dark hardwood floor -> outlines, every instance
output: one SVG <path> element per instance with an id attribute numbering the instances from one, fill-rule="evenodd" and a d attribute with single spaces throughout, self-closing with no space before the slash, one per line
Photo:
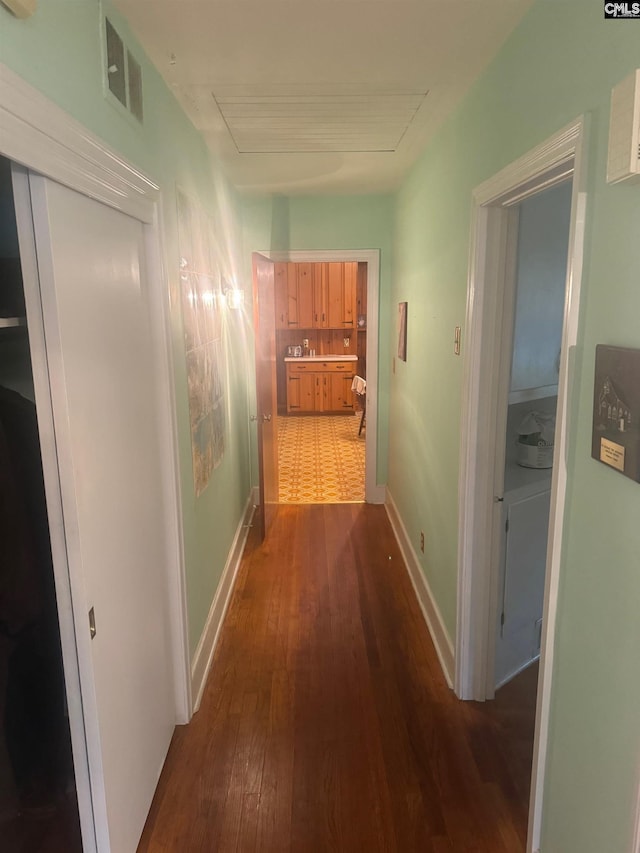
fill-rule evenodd
<path id="1" fill-rule="evenodd" d="M 251 536 L 219 642 L 202 705 L 191 724 L 176 731 L 139 848 L 139 853 L 195 853 L 199 851 L 372 853 L 379 851 L 434 853 L 517 853 L 524 850 L 534 721 L 535 671 L 526 673 L 499 693 L 495 703 L 460 703 L 446 684 L 383 506 L 345 505 L 280 506 L 273 531 L 262 546 Z"/>

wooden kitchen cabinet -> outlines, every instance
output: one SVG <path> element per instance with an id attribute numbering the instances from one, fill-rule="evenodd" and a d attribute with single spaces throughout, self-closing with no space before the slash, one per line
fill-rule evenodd
<path id="1" fill-rule="evenodd" d="M 354 411 L 353 396 L 351 389 L 356 361 L 342 362 L 330 361 L 302 362 L 287 362 L 287 413 L 314 413 L 345 412 Z"/>
<path id="2" fill-rule="evenodd" d="M 287 371 L 287 412 L 304 412 L 316 410 L 316 374 L 312 373 L 295 373 L 291 374 Z"/>
<path id="3" fill-rule="evenodd" d="M 327 263 L 327 288 L 328 328 L 347 329 L 356 329 L 356 299 L 357 265 L 356 261 L 346 263 Z"/>
<path id="4" fill-rule="evenodd" d="M 357 262 L 332 262 L 328 263 L 275 263 L 275 294 L 276 328 L 294 330 L 326 329 L 351 330 L 356 329 L 357 317 Z"/>
<path id="5" fill-rule="evenodd" d="M 313 324 L 314 328 L 329 328 L 328 297 L 327 291 L 328 263 L 314 263 L 312 271 L 313 283 L 313 305 L 314 315 Z"/>
<path id="6" fill-rule="evenodd" d="M 306 263 L 282 263 L 274 264 L 276 329 L 308 329 L 313 327 L 314 305 L 313 281 L 312 276 L 312 264 Z"/>
<path id="7" fill-rule="evenodd" d="M 334 373 L 325 375 L 325 401 L 328 405 L 328 411 L 354 411 L 353 393 L 351 387 L 353 380 L 353 373 L 347 375 L 343 374 Z"/>

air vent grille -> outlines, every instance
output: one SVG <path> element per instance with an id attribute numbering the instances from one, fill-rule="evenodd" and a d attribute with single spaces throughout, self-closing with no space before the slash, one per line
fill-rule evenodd
<path id="1" fill-rule="evenodd" d="M 106 66 L 105 70 L 108 90 L 126 110 L 128 110 L 141 124 L 143 120 L 143 101 L 142 70 L 140 65 L 124 42 L 109 19 L 105 18 Z"/>

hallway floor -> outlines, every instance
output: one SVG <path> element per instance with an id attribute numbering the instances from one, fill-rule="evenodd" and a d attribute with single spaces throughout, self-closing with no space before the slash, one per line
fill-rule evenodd
<path id="1" fill-rule="evenodd" d="M 446 684 L 383 507 L 360 504 L 308 506 L 281 506 L 269 538 L 259 546 L 252 531 L 219 642 L 201 708 L 189 726 L 177 728 L 140 845 L 138 853 L 230 853 L 234 851 L 269 853 L 369 853 L 387 851 L 426 853 L 519 853 L 524 850 L 534 714 L 535 669 L 501 690 L 495 703 L 460 703 Z"/>

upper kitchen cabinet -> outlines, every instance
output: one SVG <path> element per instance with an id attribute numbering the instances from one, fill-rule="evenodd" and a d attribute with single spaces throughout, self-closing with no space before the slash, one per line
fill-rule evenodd
<path id="1" fill-rule="evenodd" d="M 276 315 L 276 329 L 334 329 L 343 330 L 356 328 L 357 311 L 356 304 L 357 262 L 331 262 L 327 263 L 275 263 Z"/>
<path id="2" fill-rule="evenodd" d="M 312 265 L 308 263 L 276 263 L 274 271 L 275 275 L 275 295 L 276 329 L 307 329 L 313 327 L 313 294 Z"/>
<path id="3" fill-rule="evenodd" d="M 312 271 L 313 279 L 313 286 L 314 328 L 329 328 L 328 302 L 327 287 L 328 263 L 314 263 Z"/>
<path id="4" fill-rule="evenodd" d="M 318 328 L 339 329 L 353 329 L 356 325 L 356 299 L 357 263 L 328 262 L 314 264 L 313 274 L 314 282 L 314 326 Z"/>
<path id="5" fill-rule="evenodd" d="M 356 325 L 356 297 L 357 265 L 355 261 L 345 263 L 327 263 L 327 293 L 329 328 L 338 329 L 354 329 Z"/>

